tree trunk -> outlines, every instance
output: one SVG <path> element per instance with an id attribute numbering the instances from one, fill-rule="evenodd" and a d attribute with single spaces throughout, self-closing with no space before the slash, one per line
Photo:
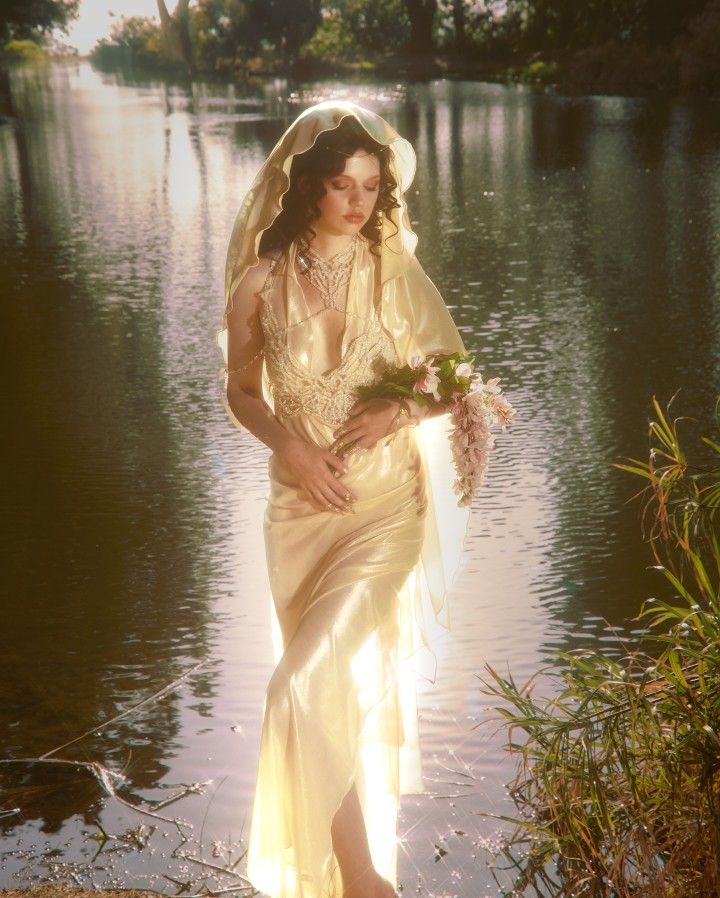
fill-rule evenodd
<path id="1" fill-rule="evenodd" d="M 435 13 L 437 9 L 437 0 L 405 0 L 405 7 L 410 21 L 411 33 L 410 48 L 412 52 L 421 53 L 428 53 L 433 51 L 433 26 Z"/>
<path id="2" fill-rule="evenodd" d="M 454 40 L 455 48 L 460 51 L 465 49 L 467 41 L 466 38 L 466 25 L 464 0 L 453 0 L 453 12 Z"/>
<path id="3" fill-rule="evenodd" d="M 179 0 L 172 16 L 168 11 L 164 0 L 157 0 L 162 33 L 168 58 L 177 59 L 184 62 L 190 74 L 194 73 L 194 68 L 192 56 L 192 46 L 189 29 L 189 0 Z"/>

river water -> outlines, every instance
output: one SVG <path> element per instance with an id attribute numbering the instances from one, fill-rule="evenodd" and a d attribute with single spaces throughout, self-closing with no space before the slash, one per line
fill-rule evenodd
<path id="1" fill-rule="evenodd" d="M 214 341 L 221 314 L 224 260 L 229 232 L 246 187 L 283 130 L 306 104 L 343 95 L 378 111 L 415 145 L 419 168 L 408 198 L 421 261 L 445 298 L 470 350 L 487 376 L 498 375 L 517 413 L 511 429 L 499 436 L 487 483 L 475 502 L 464 562 L 451 598 L 453 629 L 439 639 L 437 677 L 418 682 L 427 793 L 402 798 L 399 873 L 405 894 L 482 898 L 510 880 L 488 866 L 499 826 L 484 814 L 512 813 L 505 787 L 514 770 L 480 679 L 487 663 L 523 681 L 562 651 L 588 646 L 618 653 L 642 633 L 634 614 L 660 583 L 640 534 L 637 504 L 625 502 L 641 485 L 611 463 L 646 453 L 652 396 L 665 403 L 677 389 L 676 413 L 696 416 L 707 433 L 720 383 L 720 112 L 717 103 L 602 97 L 565 98 L 525 88 L 446 80 L 404 85 L 266 82 L 246 89 L 220 84 L 178 85 L 97 71 L 85 63 L 15 70 L 3 85 L 0 133 L 0 283 L 2 292 L 4 531 L 0 713 L 3 758 L 35 758 L 131 709 L 202 662 L 177 688 L 52 756 L 98 762 L 127 777 L 121 795 L 134 802 L 163 800 L 188 785 L 205 783 L 159 813 L 181 819 L 185 845 L 175 824 L 143 815 L 104 795 L 88 772 L 47 764 L 4 767 L 0 800 L 4 828 L 0 886 L 51 878 L 191 892 L 213 871 L 196 860 L 227 866 L 242 855 L 254 782 L 264 690 L 272 668 L 269 602 L 261 524 L 267 490 L 267 448 L 231 426 L 220 403 L 219 356 Z"/>

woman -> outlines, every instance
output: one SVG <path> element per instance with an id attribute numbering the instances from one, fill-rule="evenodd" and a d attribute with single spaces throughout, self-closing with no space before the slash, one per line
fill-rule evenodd
<path id="1" fill-rule="evenodd" d="M 224 403 L 233 423 L 269 446 L 270 493 L 264 523 L 269 578 L 273 597 L 273 634 L 276 668 L 267 689 L 247 860 L 248 878 L 270 898 L 390 898 L 396 894 L 396 823 L 399 795 L 422 791 L 413 659 L 423 645 L 431 650 L 427 627 L 432 617 L 448 626 L 446 595 L 461 555 L 469 511 L 456 505 L 445 408 L 384 399 L 357 401 L 356 387 L 377 383 L 385 367 L 437 352 L 465 351 L 462 341 L 443 300 L 414 257 L 415 242 L 403 196 L 415 173 L 413 148 L 382 118 L 349 102 L 325 102 L 308 109 L 286 130 L 257 176 L 236 218 L 228 250 L 223 328 L 217 338 L 226 359 Z"/>

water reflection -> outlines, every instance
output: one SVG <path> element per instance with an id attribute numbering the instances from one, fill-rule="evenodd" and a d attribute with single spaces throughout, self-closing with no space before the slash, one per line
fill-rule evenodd
<path id="1" fill-rule="evenodd" d="M 343 91 L 386 116 L 416 147 L 419 170 L 409 198 L 422 262 L 446 298 L 468 347 L 486 372 L 499 375 L 519 414 L 511 432 L 501 437 L 487 486 L 475 505 L 465 565 L 453 597 L 454 630 L 438 634 L 438 680 L 422 684 L 422 734 L 429 793 L 403 800 L 401 882 L 421 889 L 473 897 L 492 887 L 485 848 L 495 828 L 477 812 L 508 810 L 503 786 L 511 772 L 478 678 L 486 662 L 527 678 L 558 649 L 599 646 L 621 652 L 619 637 L 637 638 L 640 601 L 661 588 L 639 533 L 637 507 L 623 504 L 639 485 L 611 466 L 624 455 L 645 455 L 651 396 L 666 400 L 681 386 L 681 411 L 707 421 L 720 385 L 718 357 L 719 124 L 703 105 L 607 98 L 564 98 L 496 85 L 442 81 L 404 86 L 265 83 L 253 86 L 179 85 L 96 71 L 85 65 L 13 72 L 2 103 L 16 118 L 0 127 L 0 274 L 9 432 L 3 447 L 8 527 L 2 550 L 6 586 L 0 715 L 4 757 L 35 756 L 139 703 L 203 658 L 209 663 L 185 685 L 63 753 L 125 770 L 130 795 L 160 799 L 171 784 L 214 780 L 212 791 L 188 797 L 181 812 L 203 828 L 202 840 L 243 836 L 254 780 L 264 688 L 271 669 L 270 621 L 261 524 L 267 485 L 265 447 L 231 427 L 220 405 L 214 337 L 219 322 L 226 241 L 240 200 L 260 164 L 290 121 L 307 104 Z M 126 811 L 101 798 L 93 782 L 31 771 L 2 800 L 22 805 L 25 820 L 2 819 L 13 840 L 55 833 L 77 861 L 88 858 L 77 831 L 97 819 L 110 829 L 131 825 Z M 136 854 L 104 873 L 127 885 L 161 888 L 176 861 L 160 854 Z M 0 878 L 13 883 L 31 877 L 25 864 L 4 860 Z"/>

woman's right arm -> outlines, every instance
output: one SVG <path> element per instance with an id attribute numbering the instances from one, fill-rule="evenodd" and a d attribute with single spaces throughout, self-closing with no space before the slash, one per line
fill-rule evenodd
<path id="1" fill-rule="evenodd" d="M 270 263 L 268 259 L 261 258 L 258 265 L 248 270 L 233 293 L 231 309 L 227 316 L 228 341 L 227 388 L 227 399 L 229 407 L 238 421 L 274 452 L 280 452 L 292 436 L 275 416 L 263 398 L 262 383 L 263 360 L 265 341 L 259 314 L 261 301 L 259 292 L 263 287 Z"/>
<path id="2" fill-rule="evenodd" d="M 232 413 L 241 424 L 289 466 L 312 500 L 324 508 L 328 503 L 345 510 L 351 504 L 345 497 L 352 494 L 347 487 L 338 481 L 339 474 L 348 472 L 344 461 L 326 449 L 296 437 L 286 429 L 264 400 L 262 390 L 263 359 L 265 342 L 260 317 L 260 292 L 267 276 L 270 260 L 261 257 L 258 265 L 248 271 L 236 288 L 227 318 L 228 340 L 227 401 Z"/>

